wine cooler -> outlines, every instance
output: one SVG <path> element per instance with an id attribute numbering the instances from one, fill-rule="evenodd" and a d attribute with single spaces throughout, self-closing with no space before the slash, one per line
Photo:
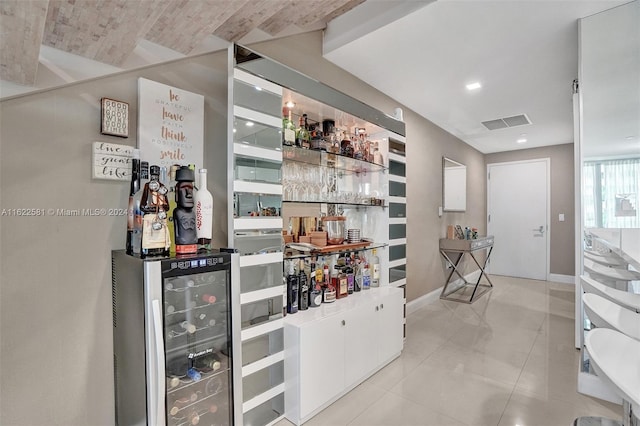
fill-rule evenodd
<path id="1" fill-rule="evenodd" d="M 177 258 L 143 259 L 128 255 L 123 251 L 113 251 L 112 256 L 112 287 L 116 423 L 120 426 L 140 425 L 161 426 L 203 425 L 216 426 L 239 424 L 242 413 L 234 413 L 234 401 L 242 401 L 240 380 L 234 380 L 234 363 L 241 365 L 240 355 L 234 358 L 233 345 L 232 336 L 239 336 L 240 319 L 231 309 L 235 289 L 239 289 L 239 266 L 237 254 L 221 253 L 209 253 Z"/>

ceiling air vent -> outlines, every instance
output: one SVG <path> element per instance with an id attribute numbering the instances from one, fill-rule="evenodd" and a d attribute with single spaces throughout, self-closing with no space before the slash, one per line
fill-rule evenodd
<path id="1" fill-rule="evenodd" d="M 525 114 L 514 116 L 508 117 L 482 122 L 482 124 L 489 130 L 494 130 L 532 124 L 528 118 Z"/>

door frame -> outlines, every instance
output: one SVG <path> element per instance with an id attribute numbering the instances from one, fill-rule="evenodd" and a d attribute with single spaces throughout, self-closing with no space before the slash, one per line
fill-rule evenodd
<path id="1" fill-rule="evenodd" d="M 490 198 L 490 182 L 489 175 L 491 166 L 524 164 L 538 162 L 544 162 L 546 170 L 546 231 L 547 235 L 546 242 L 546 263 L 545 278 L 547 282 L 550 281 L 550 262 L 551 218 L 550 214 L 551 204 L 550 206 L 551 200 L 550 161 L 550 157 L 543 157 L 524 160 L 486 163 L 486 189 L 487 202 L 486 219 L 486 229 L 489 230 L 489 218 L 491 205 Z M 490 272 L 490 258 L 489 260 L 489 274 Z"/>

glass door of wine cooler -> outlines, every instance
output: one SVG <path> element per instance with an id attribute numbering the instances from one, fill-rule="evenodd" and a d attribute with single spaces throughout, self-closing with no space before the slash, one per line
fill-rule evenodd
<path id="1" fill-rule="evenodd" d="M 179 269 L 171 269 L 163 274 L 164 334 L 166 377 L 166 424 L 171 426 L 192 425 L 224 425 L 233 424 L 232 401 L 232 388 L 230 286 L 230 272 L 229 268 L 211 267 L 190 268 L 187 273 Z M 194 260 L 198 262 L 211 262 L 211 258 Z"/>

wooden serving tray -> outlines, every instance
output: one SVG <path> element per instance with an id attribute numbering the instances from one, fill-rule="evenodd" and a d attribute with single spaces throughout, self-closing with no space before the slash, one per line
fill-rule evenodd
<path id="1" fill-rule="evenodd" d="M 313 251 L 315 253 L 326 253 L 340 251 L 350 250 L 362 248 L 367 247 L 373 243 L 369 241 L 362 241 L 357 243 L 345 243 L 337 245 L 331 245 L 325 246 Z"/>

